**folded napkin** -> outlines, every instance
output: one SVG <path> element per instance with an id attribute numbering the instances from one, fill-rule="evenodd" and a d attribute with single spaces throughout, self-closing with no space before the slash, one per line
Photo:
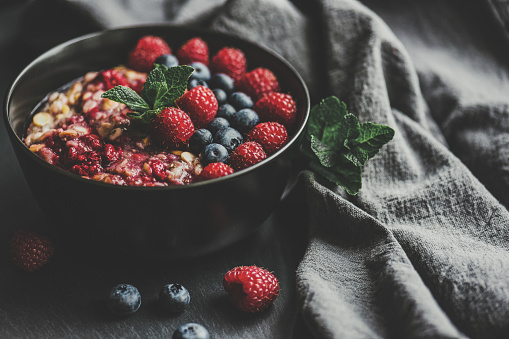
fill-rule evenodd
<path id="1" fill-rule="evenodd" d="M 339 97 L 360 120 L 389 125 L 396 131 L 395 137 L 363 169 L 363 187 L 357 196 L 349 196 L 307 169 L 300 173 L 298 184 L 309 210 L 309 245 L 296 273 L 296 281 L 302 316 L 309 331 L 318 338 L 509 338 L 509 193 L 509 114 L 508 15 L 506 2 L 493 0 L 465 2 L 421 1 L 367 1 L 363 4 L 352 0 L 289 1 L 285 0 L 144 0 L 33 0 L 28 9 L 24 37 L 34 49 L 42 50 L 73 36 L 96 30 L 150 22 L 166 22 L 197 25 L 255 40 L 277 51 L 296 67 L 310 88 L 313 103 L 331 94 Z"/>

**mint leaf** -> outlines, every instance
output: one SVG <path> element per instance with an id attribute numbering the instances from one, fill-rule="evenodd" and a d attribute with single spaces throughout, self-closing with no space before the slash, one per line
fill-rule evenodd
<path id="1" fill-rule="evenodd" d="M 329 146 L 323 143 L 319 140 L 313 135 L 311 137 L 311 149 L 317 157 L 322 165 L 329 168 L 335 166 L 340 160 L 339 158 L 340 156 L 335 148 Z"/>
<path id="2" fill-rule="evenodd" d="M 131 110 L 139 112 L 144 112 L 150 108 L 146 101 L 135 92 L 135 91 L 128 87 L 119 85 L 105 92 L 100 97 L 105 98 L 127 105 Z"/>
<path id="3" fill-rule="evenodd" d="M 353 195 L 357 194 L 361 187 L 362 169 L 369 159 L 376 155 L 381 147 L 392 139 L 395 131 L 390 127 L 371 123 L 360 123 L 355 115 L 348 112 L 346 105 L 335 97 L 330 97 L 323 100 L 311 109 L 309 123 L 306 136 L 308 144 L 304 145 L 305 155 L 312 159 L 309 167 L 333 183 L 342 187 L 349 194 Z"/>
<path id="4" fill-rule="evenodd" d="M 141 92 L 142 97 L 150 106 L 154 108 L 158 108 L 164 106 L 163 99 L 168 90 L 165 77 L 163 72 L 158 68 L 154 68 L 148 75 L 144 86 Z"/>
<path id="5" fill-rule="evenodd" d="M 394 130 L 387 126 L 370 123 L 368 122 L 360 125 L 360 133 L 358 137 L 345 145 L 350 151 L 345 156 L 356 165 L 360 167 L 364 166 L 367 161 L 377 154 L 382 146 L 392 140 L 394 134 Z"/>
<path id="6" fill-rule="evenodd" d="M 190 66 L 178 66 L 169 68 L 163 65 L 155 64 L 155 68 L 148 74 L 146 82 L 141 93 L 142 97 L 150 104 L 153 109 L 173 106 L 175 105 L 175 101 L 183 95 L 187 87 L 188 80 L 194 70 L 194 68 Z"/>
<path id="7" fill-rule="evenodd" d="M 333 183 L 342 187 L 348 194 L 352 195 L 356 195 L 362 187 L 362 169 L 352 164 L 346 159 L 333 168 L 327 168 L 320 165 L 321 164 L 313 160 L 310 164 L 310 168 L 325 178 Z"/>
<path id="8" fill-rule="evenodd" d="M 329 139 L 334 139 L 334 143 L 342 138 L 342 132 L 344 132 L 343 122 L 343 118 L 348 112 L 345 104 L 335 97 L 329 97 L 324 99 L 317 105 L 316 105 L 311 109 L 307 131 L 307 139 L 311 141 L 311 135 L 313 135 L 321 141 L 325 141 L 329 143 L 333 142 Z M 340 141 L 342 143 L 344 139 Z"/>
<path id="9" fill-rule="evenodd" d="M 188 81 L 191 75 L 194 71 L 193 67 L 185 65 L 168 68 L 163 65 L 156 65 L 156 67 L 160 67 L 164 74 L 166 82 L 168 88 L 168 92 L 166 97 L 169 102 L 171 102 L 174 106 L 174 102 L 182 96 L 185 92 L 187 88 Z"/>

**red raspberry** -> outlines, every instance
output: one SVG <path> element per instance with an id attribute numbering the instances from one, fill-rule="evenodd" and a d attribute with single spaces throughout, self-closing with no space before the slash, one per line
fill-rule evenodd
<path id="1" fill-rule="evenodd" d="M 200 62 L 208 66 L 209 62 L 209 52 L 207 43 L 200 38 L 196 37 L 189 40 L 183 45 L 179 49 L 176 54 L 180 64 L 189 64 L 193 62 Z"/>
<path id="2" fill-rule="evenodd" d="M 261 161 L 267 157 L 266 153 L 264 152 L 263 148 L 258 142 L 249 141 L 242 144 L 235 149 L 230 156 L 230 164 L 236 171 L 247 168 Z"/>
<path id="3" fill-rule="evenodd" d="M 100 73 L 99 78 L 104 84 L 105 86 L 105 90 L 108 90 L 118 85 L 127 86 L 129 85 L 127 80 L 121 73 L 114 69 L 110 69 Z"/>
<path id="4" fill-rule="evenodd" d="M 26 271 L 32 272 L 40 268 L 48 262 L 54 251 L 53 245 L 47 237 L 41 236 L 35 233 L 24 230 L 18 230 L 11 241 L 11 253 L 13 257 L 13 260 L 17 266 Z"/>
<path id="5" fill-rule="evenodd" d="M 164 54 L 171 54 L 171 49 L 168 45 L 162 38 L 154 36 L 147 36 L 140 38 L 133 50 L 130 51 L 128 57 L 128 66 L 133 69 L 137 71 L 144 72 L 150 72 L 157 57 L 158 57 Z"/>
<path id="6" fill-rule="evenodd" d="M 249 141 L 254 141 L 262 145 L 263 148 L 267 155 L 271 155 L 281 148 L 288 140 L 288 134 L 286 128 L 282 124 L 275 122 L 265 122 L 257 125 L 249 132 L 246 138 Z"/>
<path id="7" fill-rule="evenodd" d="M 249 72 L 244 74 L 236 83 L 238 90 L 246 93 L 255 101 L 261 98 L 265 95 L 272 92 L 276 92 L 280 90 L 279 82 L 273 72 L 268 69 L 259 67 Z"/>
<path id="8" fill-rule="evenodd" d="M 194 126 L 189 116 L 183 111 L 177 108 L 171 107 L 164 108 L 152 121 L 151 126 L 152 134 L 159 144 L 169 149 L 177 149 L 184 148 L 187 146 L 189 139 L 194 132 Z"/>
<path id="9" fill-rule="evenodd" d="M 273 274 L 266 270 L 255 266 L 238 266 L 226 273 L 223 282 L 224 288 L 228 294 L 230 299 L 236 307 L 243 311 L 250 312 L 256 312 L 267 308 L 272 304 L 279 294 L 279 285 L 278 280 Z"/>
<path id="10" fill-rule="evenodd" d="M 296 104 L 291 95 L 277 92 L 273 92 L 265 96 L 257 101 L 253 109 L 257 112 L 261 121 L 275 121 L 284 125 L 289 130 L 295 123 L 297 108 L 296 110 Z"/>
<path id="11" fill-rule="evenodd" d="M 102 156 L 102 164 L 105 166 L 109 166 L 119 160 L 123 152 L 121 148 L 120 147 L 116 147 L 111 144 L 105 144 L 103 147 L 101 154 Z"/>
<path id="12" fill-rule="evenodd" d="M 212 59 L 211 65 L 211 69 L 213 73 L 223 73 L 229 76 L 235 80 L 237 80 L 246 72 L 247 66 L 246 58 L 244 54 L 241 50 L 234 48 L 228 47 L 224 47 L 216 53 L 216 55 Z"/>
<path id="13" fill-rule="evenodd" d="M 201 181 L 217 178 L 228 175 L 234 173 L 234 171 L 231 167 L 226 164 L 219 162 L 215 163 L 211 163 L 206 166 L 202 171 L 199 176 L 198 180 Z"/>
<path id="14" fill-rule="evenodd" d="M 188 113 L 197 129 L 205 127 L 216 115 L 218 107 L 218 102 L 212 90 L 204 86 L 197 86 L 186 92 L 178 99 L 176 101 L 179 108 Z"/>

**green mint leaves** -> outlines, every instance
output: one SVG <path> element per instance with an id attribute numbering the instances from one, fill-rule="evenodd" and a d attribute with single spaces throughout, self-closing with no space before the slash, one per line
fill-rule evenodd
<path id="1" fill-rule="evenodd" d="M 309 142 L 306 153 L 311 159 L 310 168 L 333 183 L 344 188 L 349 195 L 356 195 L 361 188 L 362 168 L 370 158 L 377 154 L 381 147 L 392 139 L 395 133 L 393 129 L 387 126 L 370 123 L 360 123 L 355 115 L 348 112 L 345 104 L 335 97 L 328 97 L 311 109 L 306 138 Z"/>
<path id="2" fill-rule="evenodd" d="M 189 78 L 195 69 L 189 66 L 178 66 L 169 68 L 163 65 L 155 64 L 154 68 L 148 75 L 140 96 L 135 91 L 128 87 L 124 86 L 117 86 L 103 93 L 102 97 L 127 105 L 133 112 L 127 113 L 131 118 L 143 124 L 149 124 L 152 118 L 160 112 L 165 107 L 170 107 L 175 105 L 175 101 L 183 95 L 187 87 L 187 83 Z"/>

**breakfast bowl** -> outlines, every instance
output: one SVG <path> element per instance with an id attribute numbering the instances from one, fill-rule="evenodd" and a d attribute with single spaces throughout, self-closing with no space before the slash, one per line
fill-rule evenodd
<path id="1" fill-rule="evenodd" d="M 222 249 L 253 233 L 273 212 L 294 178 L 293 166 L 303 139 L 309 112 L 309 96 L 305 83 L 292 66 L 276 53 L 254 42 L 244 40 L 227 34 L 192 28 L 167 25 L 148 25 L 108 30 L 83 36 L 58 45 L 40 56 L 28 65 L 13 82 L 5 96 L 4 117 L 10 140 L 24 175 L 35 198 L 45 215 L 47 232 L 57 241 L 71 248 L 93 252 L 105 252 L 132 256 L 164 258 L 191 257 Z M 30 120 L 36 108 L 51 93 L 90 72 L 110 69 L 124 63 L 129 52 L 140 38 L 148 35 L 161 37 L 175 50 L 191 38 L 198 37 L 207 42 L 211 55 L 226 46 L 237 48 L 245 53 L 248 70 L 258 67 L 265 67 L 276 74 L 282 91 L 291 94 L 297 106 L 295 122 L 286 144 L 262 161 L 226 176 L 184 185 L 173 185 L 158 187 L 119 185 L 88 179 L 52 165 L 30 150 L 24 142 Z"/>

